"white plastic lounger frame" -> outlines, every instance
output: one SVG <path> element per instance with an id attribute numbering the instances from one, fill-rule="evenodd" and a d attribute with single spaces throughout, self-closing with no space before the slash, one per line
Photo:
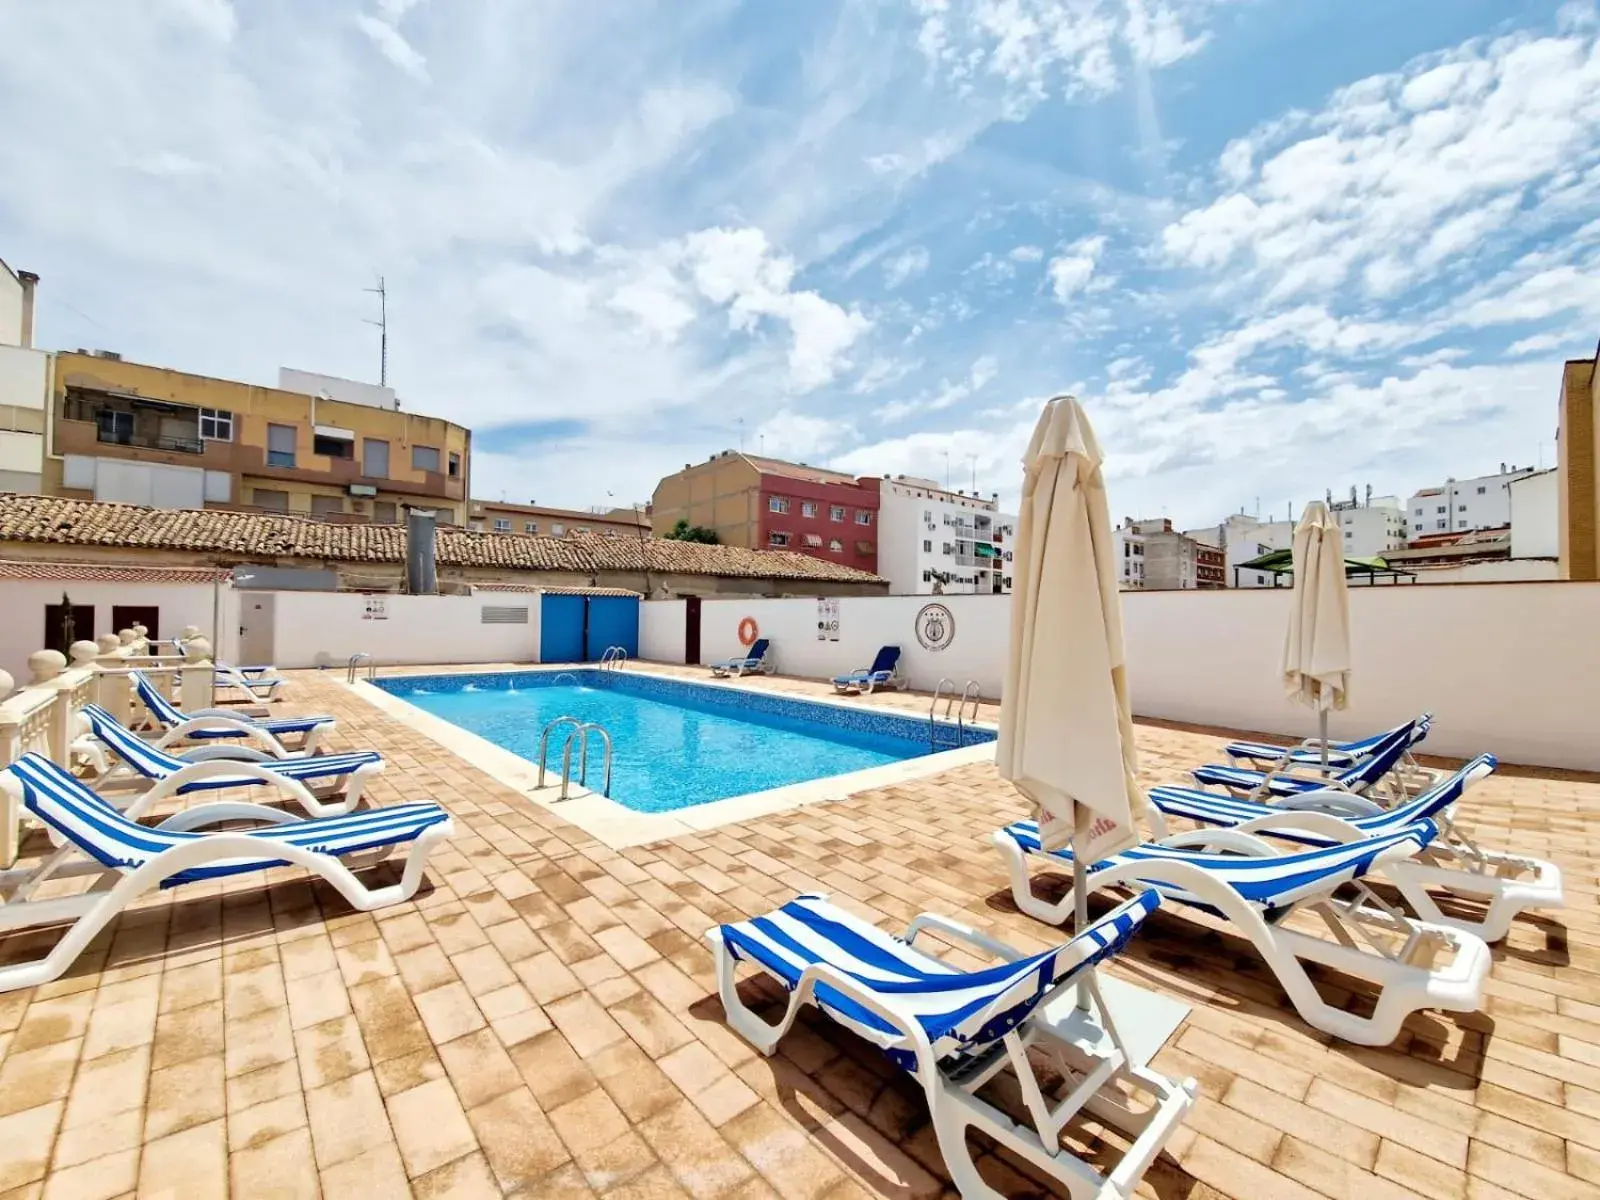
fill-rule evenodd
<path id="1" fill-rule="evenodd" d="M 1357 1044 L 1386 1045 L 1394 1040 L 1409 1013 L 1429 1008 L 1466 1012 L 1478 1011 L 1492 957 L 1484 940 L 1458 929 L 1413 919 L 1373 895 L 1360 878 L 1411 859 L 1438 836 L 1434 822 L 1424 820 L 1397 832 L 1329 848 L 1287 853 L 1258 837 L 1230 830 L 1198 831 L 1139 846 L 1090 866 L 1086 881 L 1090 890 L 1113 885 L 1158 890 L 1165 898 L 1215 912 L 1251 941 L 1275 975 L 1302 1019 L 1319 1030 Z M 1053 904 L 1035 894 L 1026 862 L 1033 856 L 1071 868 L 1071 849 L 1042 852 L 1033 822 L 1019 822 L 993 835 L 1009 870 L 1014 901 L 1025 913 L 1056 925 L 1074 912 L 1071 891 Z M 1374 984 L 1379 992 L 1373 1013 L 1365 1018 L 1330 1005 L 1316 989 L 1301 960 L 1315 962 Z M 1301 908 L 1320 917 L 1334 936 L 1332 941 L 1283 927 L 1288 917 Z M 1335 890 L 1354 883 L 1356 900 L 1335 900 Z"/>
<path id="2" fill-rule="evenodd" d="M 332 732 L 337 723 L 331 716 L 316 716 L 260 719 L 243 716 L 237 710 L 207 709 L 185 712 L 177 708 L 143 672 L 134 671 L 129 674 L 138 697 L 161 732 L 154 744 L 163 748 L 185 742 L 213 742 L 226 739 L 240 739 L 257 745 L 274 759 L 310 755 L 317 752 L 322 736 Z M 300 742 L 291 748 L 283 738 L 299 734 Z"/>
<path id="3" fill-rule="evenodd" d="M 1004 1200 L 980 1177 L 965 1136 L 972 1126 L 1045 1171 L 1075 1200 L 1127 1198 L 1192 1106 L 1197 1089 L 1193 1080 L 1177 1084 L 1130 1062 L 1094 980 L 1093 964 L 1119 951 L 1159 898 L 1146 894 L 1123 905 L 1062 946 L 1032 957 L 936 914 L 921 914 L 900 940 L 828 903 L 824 895 L 805 895 L 766 916 L 708 931 L 729 1025 L 769 1056 L 808 1002 L 879 1047 L 923 1086 L 944 1161 L 961 1197 Z M 1133 1144 L 1108 1174 L 1096 1170 L 1060 1145 L 1061 1130 L 1082 1111 L 1128 1132 Z M 746 962 L 778 979 L 791 993 L 786 1013 L 775 1025 L 762 1020 L 739 996 L 734 976 L 738 962 Z M 1002 966 L 963 973 L 912 946 L 924 929 L 959 940 L 1000 959 Z M 1032 1124 L 1019 1123 L 975 1093 L 1008 1067 L 1013 1072 Z M 1030 1046 L 1048 1053 L 1071 1087 L 1054 1107 L 1043 1092 L 1028 1056 Z M 1083 984 L 1099 1012 L 1098 1023 L 1074 1003 L 1077 984 Z M 1143 1094 L 1149 1105 L 1135 1111 L 1123 1089 Z"/>
<path id="4" fill-rule="evenodd" d="M 383 771 L 383 759 L 373 751 L 278 758 L 238 745 L 201 747 L 178 754 L 142 740 L 100 706 L 88 705 L 78 713 L 93 736 L 76 738 L 72 749 L 90 760 L 99 772 L 96 784 L 116 784 L 134 776 L 153 781 L 149 794 L 155 799 L 202 790 L 269 785 L 294 798 L 313 816 L 335 816 L 355 811 L 364 797 L 367 778 Z M 119 763 L 112 768 L 105 753 L 108 748 Z"/>
<path id="5" fill-rule="evenodd" d="M 1413 792 L 1428 787 L 1438 779 L 1438 773 L 1421 765 L 1412 752 L 1431 730 L 1432 714 L 1425 712 L 1413 721 L 1365 738 L 1344 742 L 1331 742 L 1325 747 L 1319 738 L 1308 738 L 1290 747 L 1262 742 L 1236 741 L 1225 746 L 1223 752 L 1231 760 L 1244 760 L 1268 772 L 1292 766 L 1321 769 L 1324 763 L 1330 768 L 1343 768 L 1353 766 L 1375 750 L 1387 738 L 1405 728 L 1411 728 L 1411 738 L 1403 755 L 1390 773 L 1404 790 Z"/>
<path id="6" fill-rule="evenodd" d="M 1207 764 L 1190 772 L 1202 787 L 1219 786 L 1231 795 L 1260 799 L 1289 796 L 1316 789 L 1338 789 L 1354 795 L 1365 795 L 1376 799 L 1389 792 L 1388 799 L 1402 803 L 1408 796 L 1408 783 L 1421 781 L 1415 776 L 1395 777 L 1394 773 L 1409 752 L 1415 723 L 1409 723 L 1387 734 L 1366 757 L 1325 777 L 1316 769 L 1300 763 L 1283 763 L 1264 771 L 1239 766 Z M 1435 775 L 1429 771 L 1427 783 L 1437 782 Z"/>
<path id="7" fill-rule="evenodd" d="M 882 647 L 872 664 L 833 678 L 831 682 L 838 693 L 856 692 L 869 695 L 879 688 L 890 688 L 903 691 L 910 687 L 910 682 L 901 669 L 902 655 L 899 646 L 891 647 Z"/>
<path id="8" fill-rule="evenodd" d="M 1498 762 L 1493 755 L 1481 755 L 1453 775 L 1407 803 L 1386 810 L 1368 800 L 1336 791 L 1313 791 L 1265 805 L 1188 788 L 1158 787 L 1150 790 L 1154 828 L 1159 837 L 1167 833 L 1163 816 L 1175 816 L 1209 825 L 1316 847 L 1359 841 L 1431 817 L 1441 834 L 1410 862 L 1391 861 L 1384 872 L 1415 912 L 1426 921 L 1460 929 L 1492 942 L 1505 938 L 1515 917 L 1525 910 L 1560 908 L 1565 903 L 1561 869 L 1551 862 L 1484 849 L 1455 825 L 1452 812 L 1468 788 L 1494 771 Z M 1429 890 L 1435 889 L 1485 903 L 1484 915 L 1476 920 L 1444 914 Z"/>
<path id="9" fill-rule="evenodd" d="M 249 674 L 243 669 L 222 664 L 213 664 L 213 677 L 214 689 L 228 693 L 235 691 L 241 692 L 240 702 L 259 703 L 269 703 L 277 698 L 277 690 L 286 682 L 281 676 L 264 674 L 272 668 L 256 668 L 257 674 Z"/>
<path id="10" fill-rule="evenodd" d="M 751 653 L 747 656 L 711 664 L 709 668 L 713 677 L 741 677 L 745 675 L 757 673 L 771 675 L 775 670 L 775 664 L 771 651 L 769 639 L 759 638 L 749 647 Z"/>
<path id="11" fill-rule="evenodd" d="M 277 809 L 227 803 L 192 807 L 155 826 L 142 826 L 44 757 L 31 752 L 0 772 L 0 788 L 47 826 L 59 848 L 35 868 L 0 872 L 0 930 L 73 922 L 61 940 L 41 959 L 0 967 L 0 992 L 43 984 L 60 977 L 98 933 L 136 898 L 150 889 L 291 865 L 302 866 L 325 879 L 357 910 L 368 911 L 410 899 L 420 885 L 426 860 L 434 847 L 454 833 L 450 814 L 435 804 L 407 804 L 324 820 L 301 820 Z M 409 847 L 399 883 L 370 889 L 353 872 L 378 863 L 403 847 Z M 48 880 L 88 875 L 98 877 L 89 891 L 57 899 L 35 900 L 32 894 Z M 194 832 L 207 824 L 255 818 L 269 824 L 249 831 Z"/>

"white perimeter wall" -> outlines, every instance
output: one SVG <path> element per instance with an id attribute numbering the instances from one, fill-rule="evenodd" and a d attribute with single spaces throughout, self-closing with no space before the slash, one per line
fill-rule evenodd
<path id="1" fill-rule="evenodd" d="M 119 632 L 111 627 L 113 606 L 153 606 L 160 609 L 156 637 L 167 641 L 191 624 L 201 629 L 216 646 L 214 606 L 220 603 L 223 638 L 218 654 L 229 657 L 234 653 L 237 629 L 237 595 L 224 583 L 218 590 L 209 584 L 149 584 L 0 580 L 0 669 L 12 675 L 18 687 L 29 681 L 28 656 L 45 646 L 45 606 L 60 603 L 64 591 L 75 605 L 95 606 L 94 629 L 77 631 L 83 640 L 93 640 L 104 633 Z"/>
<path id="2" fill-rule="evenodd" d="M 286 669 L 331 665 L 342 667 L 353 653 L 365 652 L 378 664 L 530 663 L 539 661 L 539 593 L 467 596 L 382 595 L 386 619 L 365 618 L 368 597 L 357 593 L 273 592 L 273 643 L 276 665 Z M 484 608 L 528 608 L 528 624 L 483 624 L 481 614 Z M 252 593 L 240 593 L 247 602 Z"/>
<path id="3" fill-rule="evenodd" d="M 1464 757 L 1491 750 L 1505 761 L 1600 770 L 1600 738 L 1594 734 L 1600 693 L 1600 584 L 1561 582 L 1352 588 L 1350 599 L 1354 663 L 1352 707 L 1330 718 L 1334 735 L 1361 736 L 1431 709 L 1438 719 L 1426 746 L 1437 753 Z M 1135 711 L 1143 716 L 1302 736 L 1316 732 L 1314 715 L 1285 701 L 1279 679 L 1283 637 L 1292 594 L 1289 589 L 1123 593 L 1129 674 Z M 703 602 L 702 658 L 706 663 L 736 655 L 739 620 L 750 615 L 772 641 L 781 673 L 824 678 L 867 663 L 881 643 L 899 643 L 914 687 L 930 690 L 940 677 L 978 680 L 986 697 L 998 695 L 1007 645 L 1010 604 L 1009 597 L 938 597 L 842 598 L 839 643 L 817 642 L 815 599 L 707 600 Z M 912 624 L 919 608 L 937 598 L 956 614 L 956 638 L 944 652 L 927 652 L 917 642 Z M 644 603 L 648 627 L 664 602 Z M 661 616 L 662 626 L 683 616 L 677 611 Z M 681 662 L 663 652 L 646 656 Z"/>
<path id="4" fill-rule="evenodd" d="M 639 636 L 639 656 L 647 660 L 669 663 L 683 663 L 685 659 L 686 602 L 682 600 L 664 600 L 642 603 L 641 608 Z"/>

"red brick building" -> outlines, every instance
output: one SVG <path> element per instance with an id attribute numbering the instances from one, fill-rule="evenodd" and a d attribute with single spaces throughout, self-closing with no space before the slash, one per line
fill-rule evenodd
<path id="1" fill-rule="evenodd" d="M 877 573 L 879 495 L 874 481 L 859 481 L 846 473 L 729 450 L 659 481 L 652 501 L 652 532 L 659 537 L 669 533 L 680 520 L 714 530 L 723 544 L 759 549 L 787 549 L 873 573 Z"/>

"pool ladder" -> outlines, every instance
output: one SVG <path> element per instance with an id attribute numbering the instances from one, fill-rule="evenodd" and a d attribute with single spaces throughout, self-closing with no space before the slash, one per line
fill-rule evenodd
<path id="1" fill-rule="evenodd" d="M 598 664 L 600 670 L 622 670 L 628 658 L 628 654 L 624 647 L 617 645 L 612 645 L 605 650 Z"/>
<path id="2" fill-rule="evenodd" d="M 545 785 L 548 744 L 553 731 L 571 725 L 563 744 L 560 800 L 568 800 L 571 779 L 574 739 L 578 743 L 579 786 L 586 786 L 588 737 L 591 732 L 599 736 L 603 746 L 603 781 L 602 795 L 609 797 L 612 779 L 613 743 L 610 733 L 601 725 L 594 722 L 586 723 L 574 716 L 564 715 L 549 722 L 542 731 L 539 749 L 539 770 L 537 788 L 542 790 Z"/>
<path id="3" fill-rule="evenodd" d="M 378 666 L 372 659 L 370 655 L 364 652 L 359 652 L 350 656 L 347 663 L 346 683 L 355 683 L 358 665 L 364 662 L 366 666 L 365 677 L 368 681 L 375 679 Z"/>
<path id="4" fill-rule="evenodd" d="M 980 685 L 974 680 L 967 681 L 958 697 L 954 681 L 948 678 L 941 678 L 935 689 L 929 711 L 929 736 L 930 750 L 961 748 L 965 743 L 966 714 L 969 700 L 971 704 L 972 721 L 976 722 L 982 697 Z M 956 720 L 956 735 L 953 743 L 942 746 L 938 737 L 940 728 L 938 708 L 941 698 L 945 703 L 943 719 L 948 722 L 954 709 Z"/>

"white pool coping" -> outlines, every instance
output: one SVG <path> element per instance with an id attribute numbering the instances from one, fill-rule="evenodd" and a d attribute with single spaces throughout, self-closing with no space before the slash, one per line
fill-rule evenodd
<path id="1" fill-rule="evenodd" d="M 538 766 L 478 735 L 426 711 L 364 680 L 342 685 L 388 715 L 414 729 L 530 800 L 573 824 L 612 849 L 624 849 L 709 830 L 818 803 L 842 800 L 860 792 L 891 786 L 963 766 L 994 761 L 995 744 L 991 742 L 944 751 L 866 769 L 709 802 L 665 813 L 642 813 L 574 784 L 569 799 L 559 801 L 560 769 L 547 771 L 546 787 L 538 788 Z M 731 681 L 682 679 L 676 676 L 645 675 L 692 687 L 723 688 L 746 694 L 776 695 L 800 704 L 829 705 L 918 721 L 918 717 L 857 703 L 845 697 L 806 697 L 754 691 Z M 481 671 L 475 674 L 561 673 L 595 668 L 568 665 Z M 994 725 L 973 722 L 971 727 L 993 731 Z M 428 675 L 426 667 L 405 674 Z"/>

